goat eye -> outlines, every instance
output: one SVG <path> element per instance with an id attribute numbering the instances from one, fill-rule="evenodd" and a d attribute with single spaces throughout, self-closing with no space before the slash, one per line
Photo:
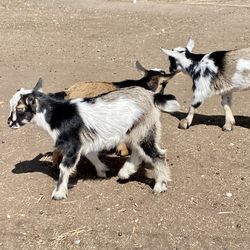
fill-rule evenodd
<path id="1" fill-rule="evenodd" d="M 16 109 L 17 113 L 22 114 L 26 111 L 25 110 L 20 108 L 18 108 Z"/>

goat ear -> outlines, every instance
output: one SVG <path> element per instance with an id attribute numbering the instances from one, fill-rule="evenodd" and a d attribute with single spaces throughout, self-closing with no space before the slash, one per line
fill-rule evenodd
<path id="1" fill-rule="evenodd" d="M 135 66 L 137 70 L 141 73 L 146 74 L 148 73 L 148 70 L 143 67 L 138 60 L 137 62 L 136 60 Z"/>
<path id="2" fill-rule="evenodd" d="M 190 51 L 188 52 L 192 52 L 192 51 L 194 47 L 194 41 L 190 38 L 189 38 L 186 48 Z"/>
<path id="3" fill-rule="evenodd" d="M 161 50 L 167 55 L 176 59 L 180 59 L 181 56 L 182 58 L 182 54 L 177 51 L 166 49 L 162 48 Z"/>
<path id="4" fill-rule="evenodd" d="M 44 92 L 42 91 L 43 79 L 41 77 L 38 79 L 38 81 L 35 86 L 33 90 L 35 91 Z"/>

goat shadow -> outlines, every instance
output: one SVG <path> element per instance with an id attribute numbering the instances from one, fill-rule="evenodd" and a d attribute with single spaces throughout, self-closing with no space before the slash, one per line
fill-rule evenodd
<path id="1" fill-rule="evenodd" d="M 197 112 L 194 116 L 191 126 L 194 126 L 202 124 L 210 126 L 217 126 L 222 128 L 222 127 L 224 124 L 225 120 L 225 116 L 223 115 L 209 115 L 197 114 Z M 235 120 L 235 126 L 239 126 L 241 127 L 250 129 L 250 117 L 246 116 L 236 115 L 234 116 Z M 187 115 L 187 113 L 181 112 L 175 112 L 177 113 L 172 113 L 171 115 L 180 120 L 186 117 Z"/>
<path id="2" fill-rule="evenodd" d="M 17 174 L 22 174 L 35 172 L 39 172 L 44 174 L 52 178 L 57 182 L 59 175 L 59 170 L 57 167 L 53 166 L 51 161 L 42 159 L 47 155 L 51 155 L 53 152 L 49 152 L 45 154 L 38 154 L 34 159 L 20 162 L 15 165 L 14 169 L 12 169 L 12 173 Z M 69 188 L 72 188 L 80 179 L 85 180 L 89 179 L 94 180 L 103 180 L 97 177 L 95 169 L 93 165 L 83 156 L 82 156 L 77 166 L 77 174 L 73 177 L 70 178 L 69 183 Z M 109 171 L 107 173 L 107 179 L 117 176 L 120 169 L 123 165 L 127 159 L 127 157 L 119 157 L 112 154 L 101 153 L 99 156 L 101 161 L 109 167 Z M 148 177 L 146 172 L 146 168 L 151 168 L 143 163 L 139 170 L 127 180 L 117 180 L 118 183 L 123 184 L 132 181 L 136 181 L 147 185 L 153 188 L 155 181 L 153 178 Z"/>

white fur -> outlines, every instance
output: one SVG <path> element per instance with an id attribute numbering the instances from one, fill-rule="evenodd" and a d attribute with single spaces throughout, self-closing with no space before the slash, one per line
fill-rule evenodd
<path id="1" fill-rule="evenodd" d="M 175 100 L 170 100 L 166 102 L 162 105 L 158 105 L 157 107 L 162 111 L 172 113 L 172 112 L 176 112 L 180 110 L 180 104 Z"/>
<path id="2" fill-rule="evenodd" d="M 159 72 L 164 70 L 158 68 L 149 69 L 152 71 L 158 71 Z"/>
<path id="3" fill-rule="evenodd" d="M 108 167 L 103 163 L 99 160 L 98 155 L 98 154 L 94 152 L 90 152 L 92 153 L 89 153 L 85 155 L 88 160 L 95 166 L 97 174 L 98 177 L 102 178 L 106 178 L 106 171 L 108 171 Z"/>
<path id="4" fill-rule="evenodd" d="M 93 151 L 97 152 L 103 149 L 104 144 L 106 149 L 112 148 L 124 139 L 125 134 L 140 117 L 142 114 L 142 110 L 136 105 L 131 101 L 124 98 L 121 98 L 111 102 L 105 102 L 99 99 L 95 104 L 91 104 L 84 102 L 78 103 L 78 110 L 87 128 L 92 128 L 96 130 L 98 134 L 98 138 L 92 143 L 83 145 L 85 154 Z M 121 117 L 121 111 L 122 113 L 122 120 Z"/>
<path id="5" fill-rule="evenodd" d="M 51 130 L 50 126 L 49 125 L 46 121 L 45 119 L 46 109 L 44 112 L 40 112 L 34 115 L 33 120 L 32 118 L 32 122 L 34 122 L 40 127 L 47 131 L 52 138 L 55 143 L 56 140 L 58 135 L 58 131 L 54 129 L 55 130 Z"/>
<path id="6" fill-rule="evenodd" d="M 236 66 L 236 71 L 233 76 L 231 80 L 233 84 L 234 84 L 236 88 L 240 90 L 241 89 L 246 89 L 246 86 L 247 84 L 249 89 L 250 87 L 250 60 L 243 59 L 239 59 Z M 247 72 L 248 72 L 248 74 L 244 74 Z"/>
<path id="7" fill-rule="evenodd" d="M 166 49 L 162 48 L 162 50 L 165 54 L 174 58 L 178 60 L 177 65 L 177 67 L 180 66 L 178 69 L 179 70 L 184 70 L 184 69 L 189 67 L 192 63 L 192 61 L 190 59 L 186 58 L 184 54 L 183 54 L 178 51 Z"/>
<path id="8" fill-rule="evenodd" d="M 189 39 L 186 47 L 191 53 L 194 47 L 194 42 L 190 37 Z"/>
<path id="9" fill-rule="evenodd" d="M 21 88 L 20 90 L 16 92 L 10 100 L 9 102 L 10 104 L 10 116 L 12 111 L 13 112 L 12 119 L 14 121 L 16 121 L 16 107 L 18 103 L 21 98 L 22 95 L 30 94 L 33 91 L 30 89 L 25 89 Z"/>

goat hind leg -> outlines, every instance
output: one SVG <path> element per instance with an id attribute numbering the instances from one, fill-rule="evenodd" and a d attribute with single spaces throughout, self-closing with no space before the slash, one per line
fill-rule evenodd
<path id="1" fill-rule="evenodd" d="M 165 150 L 163 150 L 156 144 L 155 143 L 152 149 L 152 152 L 153 150 L 154 154 L 148 154 L 149 158 L 150 156 L 151 163 L 154 168 L 155 176 L 155 184 L 153 190 L 155 193 L 159 193 L 163 192 L 167 190 L 167 182 L 171 181 L 170 174 L 170 170 L 168 166 L 166 161 Z"/>
<path id="2" fill-rule="evenodd" d="M 103 163 L 102 163 L 98 157 L 98 153 L 94 152 L 90 152 L 92 153 L 89 153 L 85 155 L 88 160 L 93 164 L 96 170 L 97 174 L 98 177 L 102 178 L 106 178 L 106 171 L 108 171 L 109 170 L 107 166 Z"/>
<path id="3" fill-rule="evenodd" d="M 119 179 L 128 179 L 132 174 L 136 173 L 139 167 L 142 162 L 142 159 L 137 149 L 133 147 L 132 150 L 131 157 L 125 162 L 123 166 L 120 170 L 118 174 Z"/>
<path id="4" fill-rule="evenodd" d="M 232 95 L 231 93 L 229 94 L 224 95 L 223 94 L 221 103 L 224 109 L 225 117 L 225 124 L 223 126 L 222 130 L 225 131 L 232 131 L 233 129 L 233 125 L 235 124 L 235 120 L 233 114 L 231 110 Z"/>

